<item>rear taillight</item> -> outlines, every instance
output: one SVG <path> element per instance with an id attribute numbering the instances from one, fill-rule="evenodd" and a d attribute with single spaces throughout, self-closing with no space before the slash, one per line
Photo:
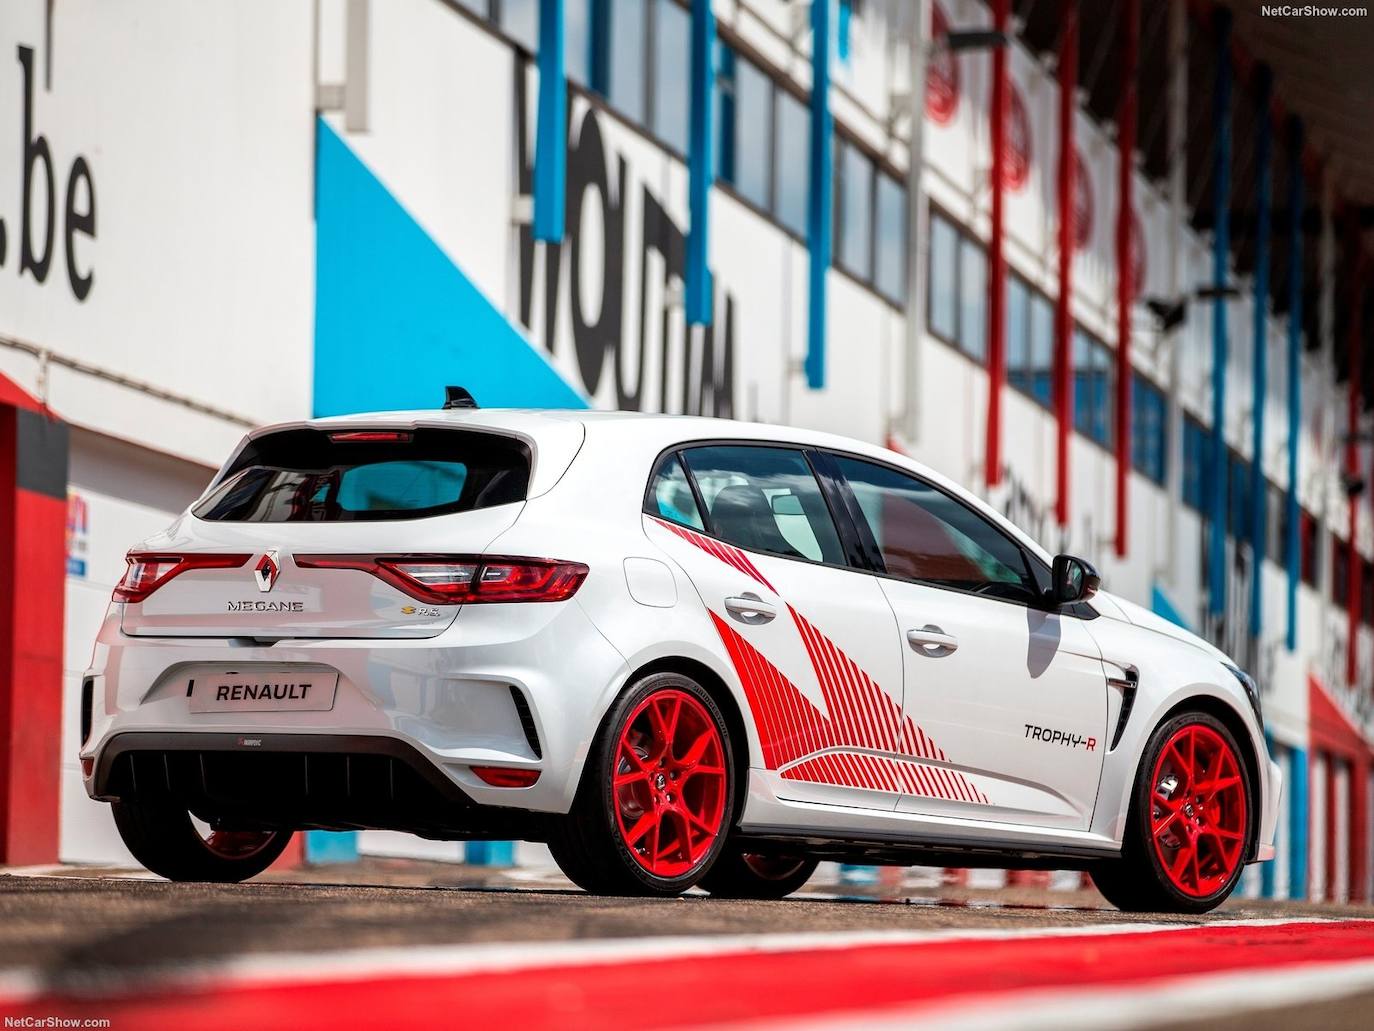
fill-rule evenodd
<path id="1" fill-rule="evenodd" d="M 371 573 L 412 597 L 437 604 L 466 604 L 500 602 L 556 602 L 572 598 L 590 571 L 584 563 L 528 558 L 426 555 L 297 555 L 293 558 L 297 566 L 305 568 L 351 569 Z"/>
<path id="2" fill-rule="evenodd" d="M 141 602 L 162 585 L 184 572 L 195 569 L 221 569 L 242 567 L 249 559 L 250 554 L 182 554 L 131 552 L 126 556 L 127 569 L 113 593 L 114 600 L 124 602 Z"/>

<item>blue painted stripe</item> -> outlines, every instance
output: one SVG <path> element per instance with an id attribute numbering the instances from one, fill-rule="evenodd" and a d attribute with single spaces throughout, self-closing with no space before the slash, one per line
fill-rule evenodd
<path id="1" fill-rule="evenodd" d="M 830 13 L 832 0 L 816 0 L 811 5 L 812 51 L 812 90 L 810 100 L 811 132 L 809 157 L 811 190 L 808 209 L 809 283 L 807 350 L 804 365 L 807 384 L 811 389 L 819 389 L 825 386 L 826 330 L 828 313 L 827 296 L 827 281 L 832 255 L 833 213 L 833 120 L 829 105 L 831 76 L 830 61 Z"/>
<path id="2" fill-rule="evenodd" d="M 710 0 L 692 0 L 690 120 L 688 155 L 690 224 L 686 244 L 686 264 L 685 305 L 688 324 L 709 325 L 712 318 L 712 288 L 709 264 L 709 201 L 712 183 L 712 128 L 715 22 Z"/>
<path id="3" fill-rule="evenodd" d="M 318 416 L 391 409 L 438 408 L 446 384 L 464 385 L 483 406 L 586 408 L 587 403 L 434 242 L 323 119 L 318 124 L 316 250 L 316 320 L 313 412 Z"/>
<path id="4" fill-rule="evenodd" d="M 1295 899 L 1307 898 L 1309 831 L 1309 779 L 1308 756 L 1306 750 L 1294 747 L 1290 749 L 1290 764 L 1288 792 L 1289 806 L 1289 897 Z"/>
<path id="5" fill-rule="evenodd" d="M 1286 647 L 1291 653 L 1297 649 L 1297 597 L 1300 578 L 1299 439 L 1302 414 L 1301 349 L 1302 344 L 1303 260 L 1303 172 L 1302 168 L 1303 124 L 1295 117 L 1291 122 L 1289 185 L 1289 299 L 1287 349 L 1288 428 L 1287 453 L 1288 476 L 1286 539 L 1287 599 Z"/>
<path id="6" fill-rule="evenodd" d="M 1270 109 L 1272 97 L 1272 71 L 1262 63 L 1257 70 L 1258 85 L 1256 101 L 1258 126 L 1255 147 L 1257 186 L 1257 214 L 1253 309 L 1252 440 L 1250 499 L 1251 510 L 1250 530 L 1253 571 L 1250 587 L 1249 633 L 1258 639 L 1263 629 L 1263 563 L 1266 542 L 1267 484 L 1264 470 L 1268 367 L 1268 322 L 1270 262 L 1272 119 Z"/>
<path id="7" fill-rule="evenodd" d="M 558 244 L 563 241 L 565 214 L 567 130 L 566 125 L 567 98 L 566 89 L 563 0 L 540 0 L 539 17 L 539 50 L 537 60 L 539 78 L 534 185 L 533 235 L 536 240 Z"/>
<path id="8" fill-rule="evenodd" d="M 1209 550 L 1209 611 L 1214 618 L 1223 616 L 1226 600 L 1226 530 L 1228 473 L 1229 465 L 1225 440 L 1226 372 L 1228 355 L 1227 300 L 1221 293 L 1227 285 L 1229 249 L 1229 212 L 1231 168 L 1231 98 L 1232 76 L 1230 11 L 1217 9 L 1216 77 L 1214 94 L 1213 135 L 1216 150 L 1215 171 L 1213 260 L 1213 285 L 1219 292 L 1213 303 L 1212 436 L 1213 472 L 1211 484 Z"/>
<path id="9" fill-rule="evenodd" d="M 467 841 L 464 848 L 464 861 L 471 865 L 498 867 L 507 867 L 515 865 L 515 843 L 510 841 Z"/>
<path id="10" fill-rule="evenodd" d="M 1153 612 L 1180 627 L 1191 632 L 1192 628 L 1189 623 L 1161 588 L 1157 585 L 1152 585 L 1151 608 Z"/>

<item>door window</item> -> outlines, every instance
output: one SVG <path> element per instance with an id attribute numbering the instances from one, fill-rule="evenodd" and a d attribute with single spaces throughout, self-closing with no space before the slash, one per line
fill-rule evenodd
<path id="1" fill-rule="evenodd" d="M 835 462 L 850 485 L 889 575 L 957 590 L 1026 603 L 1034 601 L 1039 594 L 1022 549 L 988 521 L 947 494 L 914 477 L 880 465 L 836 455 Z"/>
<path id="2" fill-rule="evenodd" d="M 742 548 L 793 558 L 836 564 L 843 563 L 843 550 L 821 490 L 803 453 L 792 449 L 740 445 L 690 448 L 682 453 L 704 501 L 711 533 Z"/>

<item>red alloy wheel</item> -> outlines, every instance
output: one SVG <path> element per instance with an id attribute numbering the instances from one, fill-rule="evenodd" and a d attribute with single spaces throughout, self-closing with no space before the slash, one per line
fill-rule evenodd
<path id="1" fill-rule="evenodd" d="M 1154 850 L 1170 882 L 1180 892 L 1194 898 L 1207 898 L 1226 886 L 1243 859 L 1247 824 L 1247 806 L 1243 773 L 1235 750 L 1216 730 L 1202 723 L 1182 726 L 1169 739 L 1156 760 L 1152 781 L 1150 827 Z"/>
<path id="2" fill-rule="evenodd" d="M 204 840 L 207 849 L 222 859 L 241 859 L 254 855 L 271 843 L 276 832 L 268 831 L 239 831 L 213 830 Z"/>
<path id="3" fill-rule="evenodd" d="M 721 831 L 727 788 L 724 747 L 720 732 L 706 707 L 690 693 L 668 688 L 654 693 L 639 704 L 624 724 L 617 745 L 613 779 L 613 796 L 620 835 L 640 865 L 654 877 L 673 878 L 689 873 L 711 849 Z"/>

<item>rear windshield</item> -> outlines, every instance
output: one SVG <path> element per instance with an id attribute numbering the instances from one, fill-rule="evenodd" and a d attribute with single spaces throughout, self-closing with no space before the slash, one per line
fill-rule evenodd
<path id="1" fill-rule="evenodd" d="M 411 519 L 462 512 L 520 501 L 526 497 L 530 468 L 530 450 L 521 442 L 496 434 L 428 428 L 398 431 L 348 427 L 340 430 L 296 429 L 269 434 L 249 442 L 220 481 L 192 512 L 203 520 L 237 522 L 330 522 Z"/>

